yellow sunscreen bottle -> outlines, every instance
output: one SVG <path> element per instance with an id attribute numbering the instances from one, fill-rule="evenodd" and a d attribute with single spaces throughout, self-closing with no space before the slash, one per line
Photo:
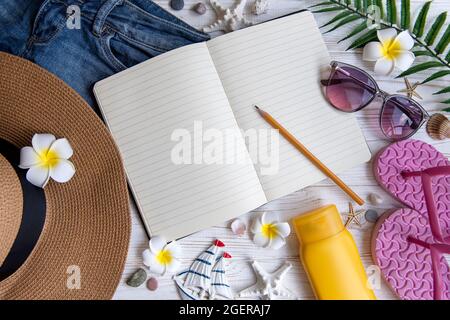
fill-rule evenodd
<path id="1" fill-rule="evenodd" d="M 349 299 L 368 300 L 377 299 L 367 283 L 367 277 L 352 235 L 344 226 L 340 215 L 335 205 L 329 205 L 295 217 L 292 222 L 300 244 L 299 253 L 303 264 L 317 299 L 340 300 Z"/>

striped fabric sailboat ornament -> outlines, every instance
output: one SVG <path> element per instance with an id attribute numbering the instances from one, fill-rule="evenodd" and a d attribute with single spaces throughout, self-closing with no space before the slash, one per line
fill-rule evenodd
<path id="1" fill-rule="evenodd" d="M 229 284 L 224 280 L 225 274 L 222 274 L 223 279 L 218 279 L 213 270 L 223 270 L 223 267 L 216 266 L 216 263 L 221 261 L 223 256 L 218 255 L 221 248 L 225 247 L 224 243 L 219 240 L 215 240 L 211 246 L 197 257 L 192 264 L 189 269 L 178 274 L 174 278 L 175 283 L 179 291 L 182 298 L 186 300 L 195 300 L 210 299 L 215 289 L 212 289 L 212 280 L 215 283 L 223 283 L 227 285 Z"/>
<path id="2" fill-rule="evenodd" d="M 210 295 L 210 299 L 233 299 L 234 295 L 232 290 L 225 275 L 225 266 L 224 259 L 228 259 L 232 258 L 231 255 L 226 252 L 224 252 L 222 256 L 218 259 L 215 265 L 212 270 L 212 274 Z"/>

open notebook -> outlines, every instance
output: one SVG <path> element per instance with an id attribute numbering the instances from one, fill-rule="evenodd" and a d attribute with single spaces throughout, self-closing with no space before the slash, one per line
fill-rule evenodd
<path id="1" fill-rule="evenodd" d="M 121 152 L 131 188 L 148 232 L 152 235 L 162 235 L 172 240 L 224 221 L 252 210 L 267 202 L 322 180 L 326 177 L 283 138 L 279 137 L 279 168 L 276 174 L 263 174 L 259 164 L 252 164 L 244 137 L 240 135 L 241 143 L 225 144 L 223 152 L 250 161 L 239 161 L 208 164 L 201 161 L 208 143 L 197 143 L 193 128 L 200 125 L 204 133 L 209 127 L 223 132 L 227 129 L 258 130 L 271 128 L 254 109 L 255 104 L 268 111 L 333 171 L 337 173 L 369 160 L 370 153 L 360 130 L 352 115 L 336 111 L 326 103 L 321 92 L 319 72 L 329 65 L 330 59 L 312 14 L 305 11 L 221 36 L 205 43 L 189 45 L 158 56 L 97 83 L 94 91 L 105 120 Z M 173 154 L 180 145 L 182 132 L 191 136 L 192 164 L 173 162 Z"/>

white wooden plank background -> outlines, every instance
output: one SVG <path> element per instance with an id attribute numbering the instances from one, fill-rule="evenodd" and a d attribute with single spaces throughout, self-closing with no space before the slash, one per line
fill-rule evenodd
<path id="1" fill-rule="evenodd" d="M 292 263 L 293 267 L 287 276 L 285 284 L 301 299 L 313 299 L 314 297 L 303 269 L 299 261 L 297 240 L 292 233 L 285 247 L 277 251 L 255 247 L 248 235 L 239 238 L 232 234 L 227 223 L 221 224 L 218 220 L 218 226 L 207 229 L 179 241 L 183 249 L 182 260 L 185 267 L 216 238 L 223 240 L 233 257 L 228 269 L 228 274 L 231 285 L 236 292 L 254 283 L 255 278 L 249 263 L 254 259 L 260 262 L 269 271 L 275 270 L 286 260 Z M 132 212 L 132 237 L 126 266 L 122 280 L 115 295 L 115 299 L 175 299 L 179 298 L 172 280 L 170 276 L 158 277 L 160 287 L 154 292 L 148 291 L 144 285 L 139 288 L 131 288 L 125 284 L 126 279 L 138 268 L 142 266 L 141 253 L 147 246 L 148 240 L 138 215 L 133 205 Z M 348 207 L 348 197 L 328 180 L 325 180 L 281 199 L 274 201 L 255 211 L 276 211 L 286 221 L 300 213 L 311 210 L 323 205 L 333 203 L 344 213 Z M 369 193 L 374 192 L 382 196 L 384 200 L 383 204 L 375 208 L 380 213 L 390 208 L 402 206 L 391 198 L 376 184 L 371 171 L 371 162 L 354 168 L 339 176 L 365 199 Z M 371 71 L 372 65 L 361 60 L 361 51 L 344 51 L 350 42 L 337 44 L 338 40 L 344 36 L 351 27 L 344 27 L 337 31 L 323 36 L 333 59 L 355 65 Z M 370 106 L 356 115 L 373 155 L 388 143 L 382 139 L 378 127 L 378 106 Z M 257 22 L 266 20 L 299 10 L 318 2 L 301 0 L 271 0 L 268 13 L 257 17 L 249 12 L 254 0 L 248 0 L 246 11 L 248 19 Z M 190 10 L 198 0 L 186 0 L 185 8 L 178 12 L 168 9 L 168 0 L 158 0 L 157 3 L 195 27 L 200 28 L 213 22 L 216 17 L 207 3 L 207 13 L 201 16 Z M 445 85 L 449 86 L 449 77 L 428 85 L 421 86 L 418 91 L 424 99 L 421 103 L 431 113 L 443 109 L 444 105 L 436 103 L 442 98 L 431 94 Z M 353 228 L 351 230 L 360 252 L 363 263 L 367 267 L 373 264 L 370 249 L 371 224 L 366 224 L 361 229 Z M 390 77 L 376 77 L 382 89 L 392 93 L 404 87 L 403 80 Z M 431 143 L 449 158 L 450 152 L 450 143 L 446 141 L 437 142 L 430 139 L 423 128 L 414 138 Z M 444 11 L 450 11 L 450 3 L 446 0 L 433 0 L 429 16 Z M 396 298 L 383 282 L 381 288 L 376 290 L 376 294 L 379 299 L 391 299 Z M 315 14 L 319 25 L 327 21 L 333 14 Z M 411 81 L 424 80 L 424 74 L 409 77 Z M 417 15 L 417 7 L 425 1 L 411 1 Z M 222 0 L 223 6 L 231 6 L 233 0 Z M 242 216 L 245 221 L 249 221 L 252 213 Z M 367 204 L 365 208 L 374 208 Z"/>

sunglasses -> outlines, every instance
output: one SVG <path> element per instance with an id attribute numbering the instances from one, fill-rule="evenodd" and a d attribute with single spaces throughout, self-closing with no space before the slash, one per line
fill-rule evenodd
<path id="1" fill-rule="evenodd" d="M 384 135 L 389 139 L 394 141 L 408 138 L 415 134 L 428 119 L 429 115 L 422 106 L 412 99 L 402 95 L 391 95 L 380 89 L 374 79 L 367 73 L 361 69 L 341 62 L 331 61 L 331 73 L 328 80 L 322 80 L 322 85 L 324 85 L 326 98 L 333 107 L 344 112 L 355 112 L 360 110 L 367 106 L 377 97 L 381 97 L 383 101 L 379 115 L 379 125 Z"/>

